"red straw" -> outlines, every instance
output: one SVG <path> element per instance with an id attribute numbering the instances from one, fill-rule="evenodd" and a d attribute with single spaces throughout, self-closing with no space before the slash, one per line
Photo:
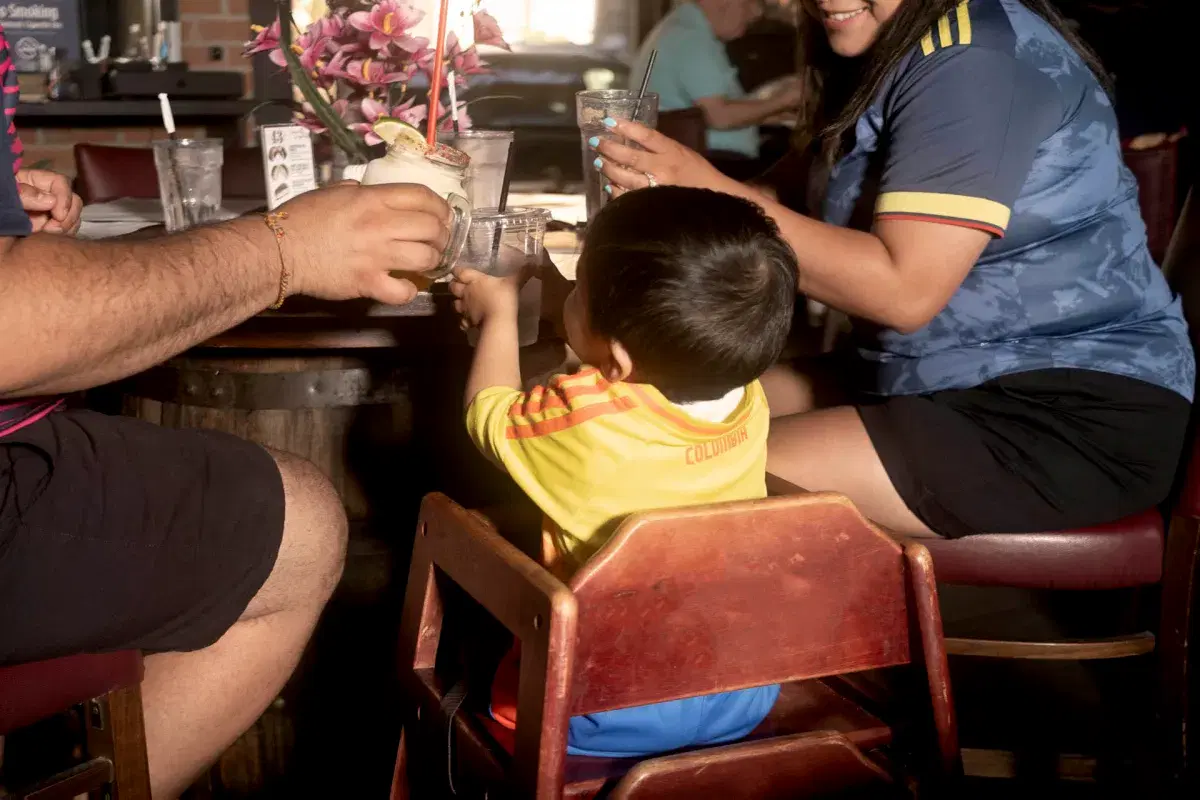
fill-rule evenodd
<path id="1" fill-rule="evenodd" d="M 440 104 L 440 95 L 442 88 L 442 72 L 445 55 L 448 22 L 449 0 L 442 0 L 440 11 L 434 61 L 435 68 L 432 72 L 429 105 L 427 133 L 427 143 L 431 148 L 437 145 L 437 128 L 438 124 L 437 111 Z"/>

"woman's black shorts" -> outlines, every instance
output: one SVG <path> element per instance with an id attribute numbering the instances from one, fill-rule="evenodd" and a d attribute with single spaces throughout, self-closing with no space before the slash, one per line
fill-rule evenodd
<path id="1" fill-rule="evenodd" d="M 858 412 L 891 480 L 908 507 L 933 531 L 951 538 L 985 532 L 1012 533 L 1065 530 L 1112 521 L 1158 505 L 1169 495 L 1184 447 L 1191 404 L 1176 392 L 1128 377 L 1081 369 L 1051 369 L 1007 375 L 970 389 L 883 398 L 858 404 Z"/>

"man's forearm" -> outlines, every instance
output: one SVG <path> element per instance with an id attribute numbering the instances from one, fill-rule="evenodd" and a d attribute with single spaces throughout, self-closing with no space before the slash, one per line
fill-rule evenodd
<path id="1" fill-rule="evenodd" d="M 0 305 L 0 397 L 16 397 L 69 392 L 93 387 L 143 371 L 245 320 L 267 307 L 278 296 L 280 261 L 273 238 L 261 221 L 247 219 L 149 241 L 89 242 L 41 234 L 14 243 L 0 259 L 5 283 Z"/>
<path id="2" fill-rule="evenodd" d="M 787 106 L 778 98 L 754 99 L 749 98 L 736 100 L 722 98 L 714 101 L 701 101 L 700 106 L 705 113 L 707 123 L 709 127 L 718 130 L 733 130 L 760 125 L 770 118 L 786 110 Z"/>

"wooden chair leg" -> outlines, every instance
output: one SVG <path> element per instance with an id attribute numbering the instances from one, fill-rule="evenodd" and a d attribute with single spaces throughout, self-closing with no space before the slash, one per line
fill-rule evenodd
<path id="1" fill-rule="evenodd" d="M 409 800 L 410 795 L 407 764 L 407 754 L 406 729 L 402 728 L 395 765 L 390 795 L 390 800 Z"/>
<path id="2" fill-rule="evenodd" d="M 85 720 L 88 754 L 90 759 L 109 759 L 114 768 L 112 800 L 151 800 L 140 685 L 114 691 L 85 704 Z"/>

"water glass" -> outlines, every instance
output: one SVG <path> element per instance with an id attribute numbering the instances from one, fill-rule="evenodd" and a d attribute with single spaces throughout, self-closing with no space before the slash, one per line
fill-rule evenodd
<path id="1" fill-rule="evenodd" d="M 615 141 L 632 146 L 637 146 L 624 138 L 616 135 L 602 123 L 605 118 L 634 121 L 655 129 L 658 121 L 659 95 L 650 92 L 639 98 L 637 92 L 626 90 L 580 91 L 577 95 L 577 119 L 581 137 L 583 168 L 588 220 L 592 220 L 610 198 L 602 189 L 607 179 L 593 166 L 598 154 L 589 144 L 589 140 L 594 137 Z"/>
<path id="2" fill-rule="evenodd" d="M 438 137 L 440 141 L 467 154 L 471 160 L 467 171 L 469 200 L 475 208 L 497 208 L 500 204 L 510 151 L 514 140 L 514 131 L 471 130 L 455 132 L 441 132 Z"/>
<path id="3" fill-rule="evenodd" d="M 511 208 L 502 212 L 495 208 L 484 208 L 475 210 L 465 248 L 457 264 L 491 275 L 502 276 L 511 275 L 531 264 L 535 266 L 541 263 L 546 230 L 551 218 L 550 210 L 535 208 Z M 521 291 L 518 315 L 520 345 L 524 347 L 536 343 L 540 325 L 542 288 L 540 278 L 530 278 Z M 468 337 L 473 346 L 477 340 L 477 331 L 470 331 Z"/>
<path id="4" fill-rule="evenodd" d="M 223 143 L 220 139 L 181 139 L 154 141 L 153 150 L 167 232 L 176 232 L 219 220 L 222 200 L 222 170 L 224 154 Z"/>

